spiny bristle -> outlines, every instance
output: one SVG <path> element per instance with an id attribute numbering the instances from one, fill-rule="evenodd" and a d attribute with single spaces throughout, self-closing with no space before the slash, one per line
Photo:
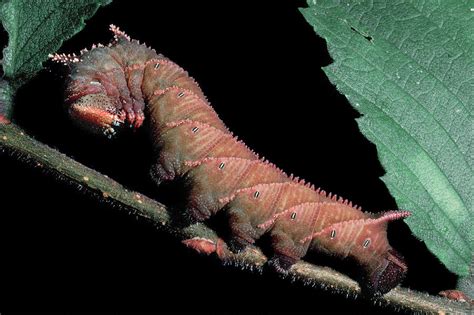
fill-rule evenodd
<path id="1" fill-rule="evenodd" d="M 185 165 L 188 166 L 193 167 L 198 166 L 207 162 L 218 161 L 238 161 L 236 160 L 248 161 L 252 163 L 258 162 L 258 160 L 253 160 L 237 157 L 206 157 L 199 160 L 193 161 L 185 161 Z"/>
<path id="2" fill-rule="evenodd" d="M 144 64 L 145 67 L 151 64 L 154 64 L 163 62 L 169 59 L 167 59 L 167 58 L 161 55 L 157 57 L 160 57 L 158 58 L 154 58 L 147 60 Z M 171 86 L 174 87 L 176 86 Z"/>
<path id="3" fill-rule="evenodd" d="M 181 119 L 183 120 L 171 121 L 166 123 L 165 125 L 168 127 L 177 127 L 182 125 L 191 124 L 198 126 L 202 128 L 211 128 L 216 129 L 216 128 L 210 125 L 203 122 L 197 121 L 190 119 Z"/>
<path id="4" fill-rule="evenodd" d="M 203 162 L 200 160 L 196 160 L 198 161 L 186 161 L 184 162 L 185 166 L 193 167 L 198 166 Z"/>
<path id="5" fill-rule="evenodd" d="M 168 92 L 173 91 L 180 91 L 182 90 L 189 94 L 186 95 L 195 95 L 195 93 L 190 90 L 186 89 L 183 89 L 176 86 L 169 86 L 171 87 L 167 87 L 164 89 L 158 89 L 153 92 L 153 96 L 159 96 L 163 95 Z"/>
<path id="6" fill-rule="evenodd" d="M 74 54 L 59 54 L 55 53 L 57 54 L 49 54 L 48 56 L 52 61 L 65 64 L 74 63 L 80 62 L 82 60 L 79 58 Z"/>
<path id="7" fill-rule="evenodd" d="M 125 38 L 126 40 L 131 41 L 131 38 L 124 32 L 119 29 L 119 27 L 118 27 L 113 24 L 112 23 L 109 27 L 109 29 L 113 32 L 114 36 L 115 39 L 117 40 L 121 37 Z"/>
<path id="8" fill-rule="evenodd" d="M 229 196 L 225 197 L 219 199 L 219 203 L 222 205 L 224 205 L 232 201 L 236 196 L 236 194 L 234 193 Z"/>
<path id="9" fill-rule="evenodd" d="M 128 66 L 124 68 L 124 72 L 127 73 L 127 71 L 139 70 L 143 70 L 144 66 L 144 64 L 142 63 L 140 64 L 133 64 Z"/>
<path id="10" fill-rule="evenodd" d="M 397 211 L 399 210 L 390 210 L 392 211 L 387 211 L 381 214 L 379 218 L 375 219 L 374 220 L 375 223 L 379 223 L 392 221 L 405 218 L 411 215 L 411 212 L 403 210 Z"/>
<path id="11" fill-rule="evenodd" d="M 306 186 L 306 181 L 304 179 L 297 177 L 298 181 L 297 180 L 297 184 L 304 186 Z"/>
<path id="12" fill-rule="evenodd" d="M 279 168 L 274 164 L 263 157 L 260 159 L 254 161 L 261 162 L 265 165 L 279 172 L 285 176 L 292 178 L 286 174 L 284 171 Z"/>

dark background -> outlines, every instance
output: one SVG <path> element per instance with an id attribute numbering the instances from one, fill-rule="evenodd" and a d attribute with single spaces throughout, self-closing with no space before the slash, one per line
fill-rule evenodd
<path id="1" fill-rule="evenodd" d="M 305 1 L 116 1 L 98 12 L 81 32 L 62 46 L 61 52 L 75 52 L 94 43 L 106 43 L 112 38 L 107 26 L 113 22 L 133 37 L 156 49 L 186 69 L 199 83 L 220 116 L 234 133 L 251 147 L 289 173 L 294 173 L 317 185 L 347 198 L 373 212 L 396 208 L 395 202 L 379 177 L 384 173 L 375 149 L 359 132 L 355 119 L 359 115 L 328 81 L 321 68 L 331 63 L 325 41 L 317 36 L 298 10 Z M 322 310 L 358 312 L 381 311 L 369 302 L 331 295 L 323 291 L 290 282 L 270 273 L 262 275 L 220 265 L 215 258 L 200 256 L 183 246 L 174 238 L 157 230 L 149 223 L 126 214 L 59 182 L 40 169 L 1 154 L 0 159 L 0 225 L 2 244 L 0 282 L 3 290 L 0 307 L 4 309 L 38 310 L 87 309 L 137 310 L 248 310 L 259 311 Z M 150 148 L 143 130 L 114 141 L 92 137 L 71 126 L 62 108 L 62 73 L 58 66 L 46 62 L 47 68 L 19 92 L 14 119 L 30 134 L 85 164 L 106 174 L 129 187 L 165 202 L 169 199 L 154 188 L 148 176 Z M 427 250 L 424 244 L 414 238 L 404 222 L 395 222 L 389 228 L 390 241 L 407 259 L 409 270 L 404 286 L 434 294 L 441 290 L 455 287 L 455 278 Z"/>

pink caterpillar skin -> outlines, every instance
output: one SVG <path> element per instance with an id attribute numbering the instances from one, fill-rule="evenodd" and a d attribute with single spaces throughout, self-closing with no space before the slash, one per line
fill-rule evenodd
<path id="1" fill-rule="evenodd" d="M 69 113 L 75 123 L 90 131 L 111 137 L 124 124 L 138 129 L 145 119 L 149 120 L 150 134 L 155 152 L 155 161 L 152 166 L 151 173 L 157 184 L 182 178 L 190 188 L 186 208 L 189 216 L 198 221 L 203 221 L 220 211 L 227 213 L 234 248 L 241 248 L 253 243 L 265 233 L 269 233 L 273 250 L 272 265 L 278 270 L 284 271 L 310 251 L 327 253 L 343 258 L 349 257 L 356 260 L 365 273 L 362 288 L 372 294 L 383 294 L 395 287 L 403 278 L 407 270 L 404 260 L 388 243 L 386 231 L 387 222 L 409 216 L 408 211 L 391 211 L 377 215 L 366 213 L 346 200 L 324 192 L 302 181 L 287 175 L 272 164 L 260 158 L 232 135 L 211 107 L 198 85 L 184 70 L 168 59 L 134 40 L 112 25 L 111 29 L 116 37 L 108 46 L 94 46 L 90 51 L 84 50 L 80 56 L 54 55 L 51 59 L 70 65 L 71 71 L 66 93 Z"/>

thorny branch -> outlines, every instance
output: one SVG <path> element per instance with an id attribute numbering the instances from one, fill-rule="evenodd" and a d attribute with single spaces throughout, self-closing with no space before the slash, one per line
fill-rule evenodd
<path id="1" fill-rule="evenodd" d="M 0 120 L 0 152 L 9 153 L 28 163 L 41 166 L 59 179 L 84 189 L 89 193 L 117 205 L 121 208 L 152 221 L 157 227 L 173 234 L 183 240 L 187 239 L 196 238 L 208 240 L 210 244 L 218 244 L 218 238 L 215 232 L 206 226 L 198 223 L 186 228 L 180 228 L 173 226 L 171 213 L 165 206 L 141 194 L 128 190 L 117 182 L 98 172 L 85 166 L 29 136 L 20 128 L 14 124 L 3 124 Z M 472 310 L 468 303 L 457 302 L 404 288 L 398 287 L 373 302 L 377 304 L 387 306 L 408 312 L 451 314 L 468 313 Z M 327 267 L 322 267 L 303 262 L 298 262 L 289 270 L 289 276 L 297 281 L 318 286 L 337 294 L 352 296 L 358 296 L 360 292 L 358 284 L 348 277 Z M 251 248 L 239 254 L 229 254 L 228 259 L 253 269 L 260 269 L 267 259 L 258 248 Z"/>

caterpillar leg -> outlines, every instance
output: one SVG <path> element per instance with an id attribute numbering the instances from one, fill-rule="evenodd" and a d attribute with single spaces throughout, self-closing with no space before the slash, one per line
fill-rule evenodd
<path id="1" fill-rule="evenodd" d="M 145 106 L 142 100 L 140 103 L 140 101 L 134 100 L 133 103 L 133 112 L 135 113 L 135 117 L 134 128 L 137 129 L 142 126 L 144 119 L 145 121 L 145 113 L 144 115 Z"/>
<path id="2" fill-rule="evenodd" d="M 191 191 L 188 196 L 185 209 L 189 214 L 192 217 L 197 221 L 205 221 L 215 214 L 222 208 L 218 203 L 214 194 L 210 192 L 206 191 L 195 192 Z"/>
<path id="3" fill-rule="evenodd" d="M 152 179 L 156 184 L 158 187 L 161 183 L 166 182 L 172 181 L 175 179 L 176 175 L 172 170 L 170 172 L 170 168 L 165 167 L 162 162 L 158 161 L 154 163 L 153 164 L 150 169 L 150 175 Z M 167 153 L 163 153 L 161 154 L 165 154 Z"/>
<path id="4" fill-rule="evenodd" d="M 229 245 L 231 250 L 236 253 L 242 251 L 246 247 L 255 243 L 255 239 L 259 237 L 255 232 L 254 228 L 251 225 L 250 220 L 247 214 L 243 211 L 239 209 L 231 208 L 228 211 L 229 227 L 232 233 L 232 236 L 229 241 Z"/>
<path id="5" fill-rule="evenodd" d="M 139 102 L 135 100 L 127 102 L 125 101 L 122 102 L 122 110 L 125 112 L 126 116 L 126 120 L 130 125 L 131 128 L 139 128 L 142 124 L 145 118 L 144 111 L 145 106 L 144 106 L 143 102 Z"/>
<path id="6" fill-rule="evenodd" d="M 206 206 L 202 206 L 209 203 L 208 196 L 204 196 L 200 195 L 198 196 L 194 196 L 190 198 L 189 199 L 185 208 L 191 220 L 195 222 L 202 222 L 208 220 L 213 214 Z"/>
<path id="7" fill-rule="evenodd" d="M 279 232 L 275 232 L 271 234 L 272 240 L 272 246 L 274 250 L 274 256 L 270 260 L 268 264 L 278 272 L 283 273 L 287 273 L 290 267 L 302 257 L 296 253 L 294 242 L 287 234 Z"/>
<path id="8" fill-rule="evenodd" d="M 295 264 L 299 259 L 285 255 L 286 254 L 279 254 L 277 253 L 273 255 L 273 256 L 268 262 L 269 265 L 276 271 L 280 273 L 286 274 L 293 264 Z"/>
<path id="9" fill-rule="evenodd" d="M 252 243 L 247 240 L 235 235 L 229 239 L 228 244 L 230 250 L 235 253 L 239 253 L 243 251 L 246 247 L 250 246 Z"/>

